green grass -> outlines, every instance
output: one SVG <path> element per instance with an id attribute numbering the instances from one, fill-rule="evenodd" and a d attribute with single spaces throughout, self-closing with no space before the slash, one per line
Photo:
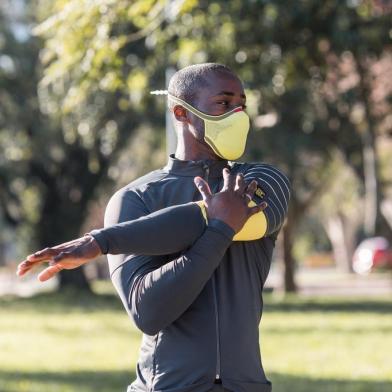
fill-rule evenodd
<path id="1" fill-rule="evenodd" d="M 280 301 L 268 296 L 266 303 L 260 338 L 264 366 L 275 387 L 274 391 L 304 392 L 308 391 L 355 392 L 392 391 L 392 300 L 383 298 L 375 299 L 358 298 L 346 300 L 341 298 L 303 299 L 292 297 Z"/>
<path id="2" fill-rule="evenodd" d="M 66 392 L 125 391 L 126 387 L 134 378 L 134 371 L 140 343 L 140 334 L 130 322 L 117 297 L 110 292 L 93 296 L 82 296 L 76 293 L 46 294 L 26 299 L 0 298 L 0 392 Z M 274 386 L 274 392 L 295 392 L 320 391 L 353 392 L 392 391 L 392 299 L 379 298 L 375 299 L 358 298 L 349 300 L 324 298 L 311 300 L 295 297 L 280 299 L 268 294 L 265 298 L 265 309 L 261 327 L 260 341 L 264 367 Z"/>

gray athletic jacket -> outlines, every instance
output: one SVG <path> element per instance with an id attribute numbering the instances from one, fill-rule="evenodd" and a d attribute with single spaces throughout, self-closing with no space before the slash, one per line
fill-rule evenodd
<path id="1" fill-rule="evenodd" d="M 254 179 L 258 180 L 257 201 L 265 200 L 268 204 L 266 212 L 268 226 L 267 235 L 260 240 L 243 242 L 232 242 L 233 230 L 222 221 L 212 220 L 190 247 L 177 254 L 154 256 L 124 254 L 108 256 L 111 279 L 127 311 L 143 335 L 136 371 L 137 379 L 128 387 L 128 391 L 143 392 L 205 392 L 212 388 L 214 383 L 221 383 L 225 388 L 235 392 L 265 392 L 271 390 L 271 384 L 266 378 L 262 365 L 259 346 L 259 327 L 262 311 L 262 290 L 269 271 L 272 253 L 277 234 L 287 212 L 289 196 L 289 184 L 287 178 L 275 168 L 266 164 L 228 163 L 224 161 L 181 161 L 170 156 L 168 165 L 162 169 L 151 172 L 118 191 L 110 200 L 105 215 L 105 227 L 138 218 L 167 207 L 199 200 L 200 196 L 193 182 L 194 176 L 202 176 L 207 180 L 213 192 L 219 191 L 223 183 L 222 172 L 223 167 L 230 167 L 232 174 L 243 172 L 247 181 Z"/>

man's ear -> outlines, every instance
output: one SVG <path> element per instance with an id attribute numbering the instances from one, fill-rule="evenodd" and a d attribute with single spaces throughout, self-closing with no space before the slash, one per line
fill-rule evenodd
<path id="1" fill-rule="evenodd" d="M 179 105 L 175 105 L 173 109 L 173 113 L 176 120 L 182 122 L 188 122 L 187 112 L 185 108 Z"/>

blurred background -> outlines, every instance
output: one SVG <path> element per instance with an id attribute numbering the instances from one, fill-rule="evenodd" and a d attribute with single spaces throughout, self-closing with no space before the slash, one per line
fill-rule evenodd
<path id="1" fill-rule="evenodd" d="M 0 391 L 120 391 L 133 380 L 140 335 L 128 319 L 112 289 L 104 259 L 78 270 L 62 272 L 59 278 L 43 284 L 36 280 L 37 271 L 19 280 L 14 276 L 17 263 L 36 249 L 67 241 L 103 224 L 104 209 L 111 193 L 141 175 L 165 164 L 174 144 L 171 124 L 167 121 L 166 98 L 149 95 L 150 90 L 164 89 L 171 75 L 179 68 L 199 62 L 219 62 L 230 66 L 244 82 L 252 128 L 244 161 L 264 161 L 278 166 L 291 180 L 293 192 L 287 221 L 279 236 L 272 268 L 267 284 L 260 338 L 264 366 L 274 385 L 274 391 L 392 391 L 392 136 L 392 2 L 388 0 L 327 0 L 321 1 L 241 0 L 1 0 L 0 9 Z"/>

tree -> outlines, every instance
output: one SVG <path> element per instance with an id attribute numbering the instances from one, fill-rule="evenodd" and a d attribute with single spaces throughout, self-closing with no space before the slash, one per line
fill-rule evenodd
<path id="1" fill-rule="evenodd" d="M 3 99 L 3 111 L 0 144 L 6 152 L 6 159 L 0 162 L 1 206 L 8 223 L 17 227 L 28 247 L 34 246 L 43 247 L 65 241 L 78 235 L 87 214 L 89 202 L 95 197 L 98 186 L 111 181 L 108 170 L 141 122 L 141 111 L 140 93 L 144 88 L 143 75 L 139 67 L 128 77 L 132 87 L 131 104 L 128 91 L 117 88 L 111 69 L 124 64 L 116 52 L 118 47 L 112 43 L 100 45 L 108 15 L 102 9 L 107 2 L 97 2 L 92 14 L 85 14 L 92 18 L 98 11 L 98 17 L 103 17 L 97 25 L 100 30 L 93 31 L 101 41 L 87 44 L 93 20 L 83 20 L 78 37 L 72 25 L 63 25 L 74 35 L 68 42 L 66 35 L 56 42 L 48 38 L 44 49 L 42 39 L 26 34 L 22 43 L 9 30 L 17 17 L 19 26 L 25 28 L 36 21 L 37 8 L 32 7 L 6 16 L 2 25 L 7 31 L 4 51 L 10 64 L 8 74 L 1 75 Z M 71 24 L 73 14 L 78 20 L 80 4 L 76 2 L 42 2 L 40 6 L 55 13 L 45 21 L 46 25 L 69 15 Z M 89 285 L 82 270 L 64 271 L 60 274 L 60 289 L 68 285 L 89 291 Z M 79 66 L 80 53 L 88 56 L 95 47 L 97 54 L 93 64 L 99 72 L 110 72 L 106 77 L 94 77 L 94 68 L 85 65 Z M 65 52 L 60 61 L 51 68 L 46 61 L 58 53 L 59 48 Z M 40 59 L 49 67 L 43 77 Z M 156 119 L 153 115 L 144 120 L 145 127 Z M 91 89 L 85 89 L 89 77 Z M 86 2 L 83 11 L 90 8 Z M 75 68 L 73 74 L 68 67 Z M 88 75 L 82 73 L 86 68 Z M 145 50 L 141 44 L 141 53 Z"/>
<path id="2" fill-rule="evenodd" d="M 371 72 L 388 54 L 390 9 L 368 0 L 346 3 L 336 1 L 290 3 L 280 0 L 267 2 L 255 1 L 190 0 L 162 1 L 144 0 L 54 1 L 40 0 L 39 18 L 44 21 L 34 30 L 45 42 L 41 55 L 45 70 L 38 89 L 40 108 L 54 132 L 41 134 L 51 152 L 22 163 L 34 174 L 36 195 L 48 195 L 41 204 L 42 218 L 51 223 L 44 236 L 46 242 L 61 222 L 71 229 L 66 236 L 76 231 L 85 216 L 86 206 L 123 147 L 132 130 L 142 125 L 160 131 L 165 102 L 151 97 L 148 90 L 164 87 L 164 70 L 169 66 L 182 67 L 195 62 L 216 61 L 227 64 L 242 77 L 246 84 L 251 117 L 256 131 L 251 138 L 249 159 L 272 161 L 288 173 L 293 185 L 292 202 L 284 234 L 287 290 L 295 290 L 293 246 L 297 226 L 334 176 L 329 164 L 339 150 L 364 186 L 368 200 L 368 228 L 375 227 L 370 218 L 375 213 L 379 217 L 382 189 L 378 177 L 376 141 L 388 112 L 388 91 L 378 95 L 378 103 L 370 98 L 375 87 Z M 54 219 L 53 212 L 60 202 L 64 211 L 74 211 Z M 57 242 L 66 231 L 54 235 Z M 52 199 L 45 185 L 50 184 Z M 34 140 L 41 133 L 35 129 Z M 34 151 L 43 153 L 37 144 Z M 385 109 L 379 111 L 380 101 Z M 375 189 L 376 198 L 370 197 Z"/>

